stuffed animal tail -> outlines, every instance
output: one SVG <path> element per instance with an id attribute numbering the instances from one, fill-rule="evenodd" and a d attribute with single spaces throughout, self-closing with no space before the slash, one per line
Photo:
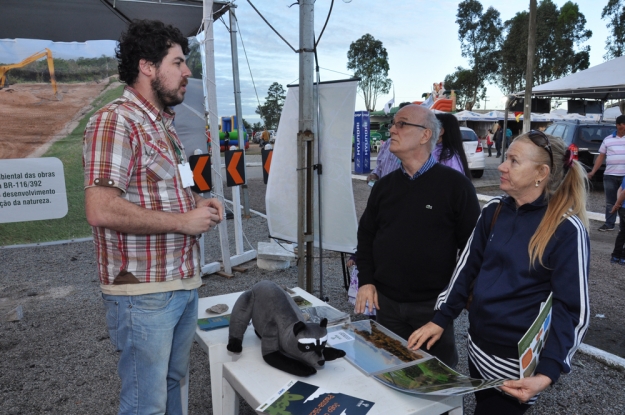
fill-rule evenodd
<path id="1" fill-rule="evenodd" d="M 235 353 L 240 353 L 242 350 L 242 343 L 245 332 L 252 317 L 252 313 L 254 300 L 253 292 L 251 290 L 243 293 L 236 301 L 231 314 L 229 330 L 229 341 L 226 349 Z"/>

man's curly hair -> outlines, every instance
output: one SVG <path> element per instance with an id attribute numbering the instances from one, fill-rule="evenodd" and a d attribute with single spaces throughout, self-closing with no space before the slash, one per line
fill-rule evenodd
<path id="1" fill-rule="evenodd" d="M 126 30 L 121 36 L 115 52 L 118 63 L 119 78 L 128 85 L 132 85 L 136 82 L 139 72 L 139 63 L 141 59 L 154 63 L 157 68 L 160 66 L 163 58 L 167 55 L 169 48 L 176 44 L 180 45 L 185 56 L 189 53 L 188 39 L 178 29 L 171 25 L 166 25 L 160 21 L 146 20 L 133 20 Z"/>

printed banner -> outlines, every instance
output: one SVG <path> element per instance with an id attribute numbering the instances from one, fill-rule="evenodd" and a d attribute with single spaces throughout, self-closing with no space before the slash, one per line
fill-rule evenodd
<path id="1" fill-rule="evenodd" d="M 354 117 L 354 169 L 356 174 L 367 174 L 371 171 L 370 166 L 370 117 L 368 111 L 356 111 Z"/>
<path id="2" fill-rule="evenodd" d="M 0 161 L 0 223 L 22 222 L 49 219 L 56 219 L 64 217 L 68 211 L 68 207 L 63 164 L 58 158 L 47 157 L 41 158 L 6 159 Z"/>

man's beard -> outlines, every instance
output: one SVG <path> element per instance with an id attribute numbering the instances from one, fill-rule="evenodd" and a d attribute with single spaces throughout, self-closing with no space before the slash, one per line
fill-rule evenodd
<path id="1" fill-rule="evenodd" d="M 177 105 L 183 102 L 184 98 L 184 94 L 179 91 L 180 87 L 173 89 L 166 89 L 161 81 L 160 73 L 156 78 L 151 81 L 151 86 L 157 98 L 164 107 L 168 107 Z"/>

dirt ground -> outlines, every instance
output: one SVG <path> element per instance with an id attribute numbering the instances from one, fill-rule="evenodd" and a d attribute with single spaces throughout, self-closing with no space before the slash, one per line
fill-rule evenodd
<path id="1" fill-rule="evenodd" d="M 0 90 L 0 111 L 2 115 L 0 123 L 0 159 L 24 158 L 30 156 L 39 156 L 37 149 L 69 134 L 75 125 L 72 121 L 78 121 L 88 110 L 91 103 L 102 91 L 106 87 L 107 82 L 91 83 L 58 84 L 58 90 L 61 100 L 57 99 L 50 84 L 16 84 Z"/>

